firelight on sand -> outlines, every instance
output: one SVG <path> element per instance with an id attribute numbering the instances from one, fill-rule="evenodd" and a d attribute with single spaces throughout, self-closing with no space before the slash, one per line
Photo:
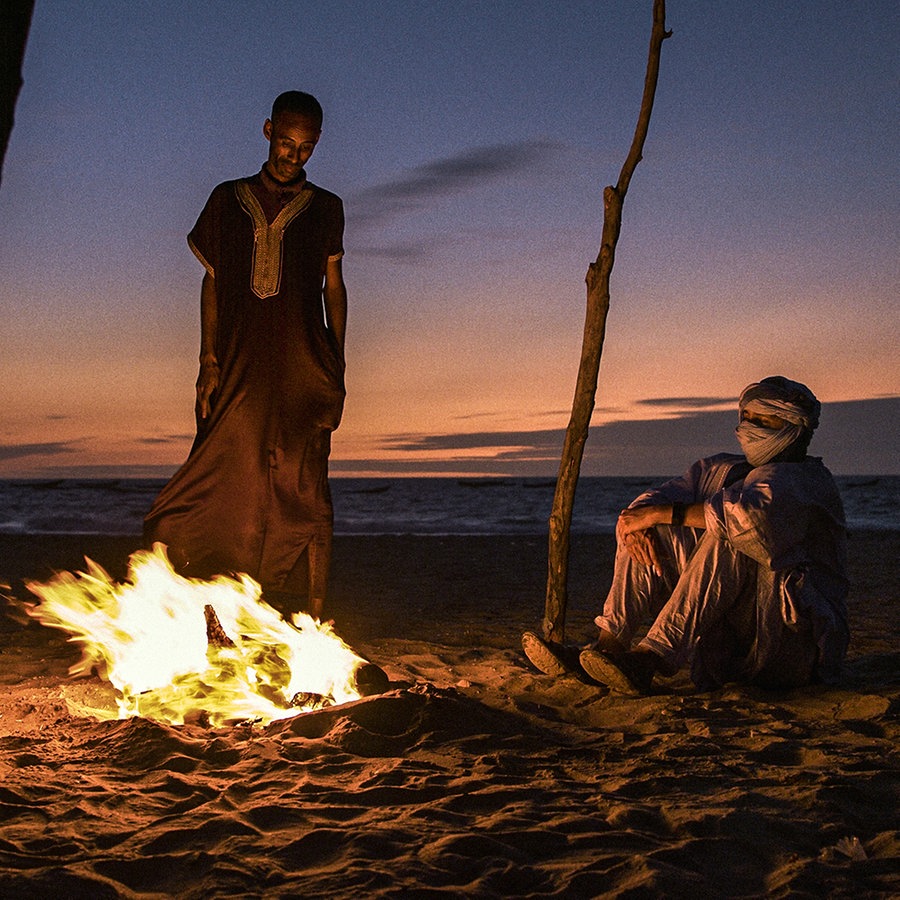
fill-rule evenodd
<path id="1" fill-rule="evenodd" d="M 47 583 L 28 583 L 28 588 L 41 602 L 26 606 L 27 613 L 49 627 L 61 629 L 82 646 L 82 660 L 70 667 L 70 674 L 89 674 L 94 667 L 116 690 L 118 718 L 140 716 L 171 724 L 200 720 L 215 726 L 245 721 L 265 724 L 323 706 L 360 699 L 355 673 L 367 664 L 329 626 L 299 612 L 288 622 L 261 598 L 261 587 L 248 576 L 220 576 L 210 581 L 183 578 L 173 570 L 162 544 L 156 544 L 152 551 L 138 551 L 131 556 L 127 581 L 119 585 L 100 567 L 86 558 L 88 572 L 63 572 Z M 77 711 L 101 718 L 116 718 L 114 711 L 90 708 Z"/>

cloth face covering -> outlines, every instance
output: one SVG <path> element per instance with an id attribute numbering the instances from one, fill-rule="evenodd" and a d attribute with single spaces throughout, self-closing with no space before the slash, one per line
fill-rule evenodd
<path id="1" fill-rule="evenodd" d="M 818 423 L 820 405 L 814 396 L 805 386 L 778 377 L 750 385 L 742 393 L 739 404 L 740 411 L 754 416 L 776 416 L 786 423 L 781 429 L 766 428 L 748 421 L 741 421 L 735 430 L 740 445 L 749 463 L 755 467 L 762 465 L 779 455 L 798 439 L 806 431 L 815 429 Z"/>
<path id="2" fill-rule="evenodd" d="M 803 434 L 804 430 L 802 425 L 788 423 L 780 429 L 772 429 L 757 425 L 747 420 L 739 424 L 735 430 L 740 445 L 749 463 L 755 467 L 765 464 L 785 450 Z"/>

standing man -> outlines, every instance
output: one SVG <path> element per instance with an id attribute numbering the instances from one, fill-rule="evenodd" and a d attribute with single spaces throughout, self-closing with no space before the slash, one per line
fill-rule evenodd
<path id="1" fill-rule="evenodd" d="M 347 297 L 341 269 L 344 218 L 341 198 L 307 181 L 304 169 L 320 138 L 323 114 L 317 99 L 306 93 L 291 90 L 278 96 L 262 129 L 270 150 L 259 174 L 217 185 L 187 239 L 206 271 L 202 280 L 200 369 L 196 387 L 197 434 L 188 458 L 157 498 L 145 519 L 145 540 L 167 544 L 173 564 L 185 576 L 207 577 L 222 572 L 246 572 L 269 590 L 297 591 L 306 578 L 309 614 L 322 618 L 331 553 L 333 511 L 327 477 L 331 433 L 340 423 L 344 399 L 344 349 Z"/>
<path id="2" fill-rule="evenodd" d="M 616 531 L 618 545 L 612 584 L 601 614 L 595 620 L 600 632 L 593 645 L 579 653 L 547 643 L 530 631 L 523 636 L 523 648 L 534 666 L 550 675 L 579 670 L 614 690 L 630 694 L 650 693 L 655 676 L 671 676 L 687 665 L 698 688 L 708 690 L 732 681 L 784 688 L 837 679 L 849 641 L 844 513 L 836 484 L 821 460 L 806 453 L 819 419 L 820 403 L 806 386 L 777 375 L 748 386 L 741 394 L 736 434 L 744 455 L 725 453 L 699 460 L 682 476 L 641 494 L 619 516 Z"/>

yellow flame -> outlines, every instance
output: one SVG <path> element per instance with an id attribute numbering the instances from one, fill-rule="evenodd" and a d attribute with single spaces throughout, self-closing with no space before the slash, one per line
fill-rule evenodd
<path id="1" fill-rule="evenodd" d="M 325 705 L 359 699 L 354 676 L 364 661 L 327 625 L 299 612 L 288 622 L 261 598 L 261 587 L 248 576 L 220 576 L 210 581 L 183 578 L 172 569 L 162 544 L 155 544 L 152 551 L 138 551 L 130 557 L 128 581 L 117 585 L 101 567 L 86 558 L 88 572 L 61 573 L 49 582 L 27 584 L 41 602 L 27 607 L 28 613 L 50 627 L 61 629 L 82 646 L 82 660 L 70 667 L 70 674 L 86 674 L 96 668 L 116 689 L 119 718 L 141 716 L 172 724 L 201 718 L 213 725 L 250 720 L 266 723 Z M 209 620 L 219 639 L 207 637 Z"/>

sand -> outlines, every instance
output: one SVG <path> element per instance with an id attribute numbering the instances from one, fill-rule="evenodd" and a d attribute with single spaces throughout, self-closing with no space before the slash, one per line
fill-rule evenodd
<path id="1" fill-rule="evenodd" d="M 543 538 L 343 537 L 336 541 L 330 613 L 341 636 L 391 676 L 389 693 L 259 728 L 170 727 L 139 719 L 103 723 L 71 714 L 67 701 L 98 699 L 109 691 L 96 676 L 72 679 L 66 671 L 79 654 L 53 630 L 0 616 L 0 897 L 656 897 L 883 897 L 900 894 L 897 707 L 900 694 L 896 564 L 900 534 L 861 533 L 851 535 L 853 641 L 843 684 L 776 694 L 733 686 L 711 693 L 695 693 L 684 675 L 663 683 L 653 697 L 627 699 L 569 678 L 555 679 L 534 673 L 519 649 L 521 631 L 540 625 L 546 552 Z M 26 598 L 22 578 L 46 578 L 53 570 L 82 568 L 85 553 L 120 577 L 137 540 L 126 537 L 0 537 L 0 576 L 11 596 Z M 613 538 L 576 537 L 572 551 L 568 636 L 587 641 L 594 608 L 609 582 Z"/>

